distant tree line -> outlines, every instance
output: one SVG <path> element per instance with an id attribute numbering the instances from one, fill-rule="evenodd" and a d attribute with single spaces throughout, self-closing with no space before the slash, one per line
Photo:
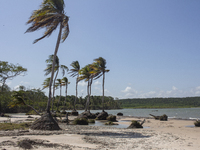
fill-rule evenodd
<path id="1" fill-rule="evenodd" d="M 119 103 L 120 103 L 121 107 L 126 108 L 185 108 L 196 107 L 200 107 L 200 97 L 185 97 L 183 98 L 144 98 L 126 99 L 121 99 L 116 101 Z"/>
<path id="2" fill-rule="evenodd" d="M 23 92 L 23 98 L 25 103 L 34 107 L 37 111 L 42 112 L 46 110 L 46 106 L 47 104 L 48 98 L 41 89 L 30 89 L 26 90 L 25 86 L 20 86 L 18 90 L 19 91 Z M 26 106 L 19 103 L 20 105 L 16 105 L 13 100 L 13 95 L 14 95 L 16 91 L 11 91 L 9 87 L 6 85 L 4 85 L 4 92 L 1 92 L 0 96 L 1 108 L 0 108 L 3 113 L 25 113 L 31 110 L 30 108 Z M 75 97 L 74 95 L 70 95 L 66 97 L 65 96 L 61 96 L 61 97 L 57 95 L 58 96 L 55 96 L 54 106 L 53 104 L 54 110 L 73 110 L 74 106 L 74 101 Z M 92 96 L 94 95 L 90 96 L 90 100 L 89 109 L 91 110 L 102 109 L 102 96 Z M 105 109 L 117 109 L 121 108 L 118 102 L 114 100 L 114 98 L 110 96 L 105 96 L 104 98 L 105 100 L 104 105 Z M 76 104 L 76 108 L 80 110 L 84 110 L 85 108 L 85 104 L 87 100 L 87 96 L 85 97 L 78 97 L 77 100 Z M 60 103 L 57 102 L 60 100 Z"/>

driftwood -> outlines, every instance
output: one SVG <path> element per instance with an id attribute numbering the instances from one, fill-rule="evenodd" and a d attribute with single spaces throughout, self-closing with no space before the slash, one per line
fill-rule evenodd
<path id="1" fill-rule="evenodd" d="M 156 116 L 151 114 L 148 114 L 153 117 L 155 118 L 153 119 L 159 120 L 160 116 Z"/>
<path id="2" fill-rule="evenodd" d="M 149 115 L 153 117 L 157 120 L 163 121 L 167 121 L 168 120 L 168 116 L 165 114 L 161 116 L 157 116 L 150 114 Z"/>

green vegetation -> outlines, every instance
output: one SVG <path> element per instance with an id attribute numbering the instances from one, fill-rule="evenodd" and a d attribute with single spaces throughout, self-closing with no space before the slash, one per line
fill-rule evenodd
<path id="1" fill-rule="evenodd" d="M 111 121 L 107 122 L 106 121 L 105 125 L 118 125 L 118 124 Z"/>
<path id="2" fill-rule="evenodd" d="M 95 123 L 95 119 L 89 119 L 88 122 L 91 123 Z"/>
<path id="3" fill-rule="evenodd" d="M 88 121 L 86 118 L 76 118 L 73 122 L 74 125 L 88 125 L 89 122 Z"/>
<path id="4" fill-rule="evenodd" d="M 24 130 L 29 128 L 31 124 L 32 123 L 29 122 L 25 123 L 18 123 L 20 124 L 16 123 L 0 123 L 0 130 L 12 130 L 19 129 Z"/>
<path id="5" fill-rule="evenodd" d="M 184 98 L 142 98 L 130 99 L 126 99 L 116 100 L 116 101 L 121 104 L 119 105 L 123 108 L 185 108 L 196 107 L 200 107 L 200 97 L 186 97 Z"/>

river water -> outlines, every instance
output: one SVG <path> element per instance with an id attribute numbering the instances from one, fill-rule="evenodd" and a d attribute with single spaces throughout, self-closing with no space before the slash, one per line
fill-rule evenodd
<path id="1" fill-rule="evenodd" d="M 165 114 L 169 117 L 167 118 L 185 119 L 200 119 L 200 108 L 170 108 L 168 109 L 127 109 L 109 110 L 104 110 L 109 113 L 107 114 L 117 115 L 117 113 L 121 112 L 125 116 L 143 117 L 150 117 L 149 113 L 150 114 L 157 116 L 161 116 L 161 115 Z M 101 112 L 103 110 L 91 110 L 91 113 Z M 80 113 L 81 113 L 84 111 L 82 110 L 77 111 Z"/>

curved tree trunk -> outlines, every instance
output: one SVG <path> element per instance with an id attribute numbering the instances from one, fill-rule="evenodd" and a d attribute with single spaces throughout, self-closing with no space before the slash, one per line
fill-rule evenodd
<path id="1" fill-rule="evenodd" d="M 90 91 L 89 86 L 90 84 L 88 79 L 88 84 L 87 88 L 88 96 L 86 103 L 85 110 L 86 112 L 88 110 L 88 106 L 90 98 L 90 96 L 89 89 Z"/>
<path id="2" fill-rule="evenodd" d="M 34 110 L 37 114 L 41 116 L 39 112 L 33 107 L 29 105 L 26 104 L 26 106 L 27 106 Z"/>
<path id="3" fill-rule="evenodd" d="M 47 105 L 47 110 L 46 108 L 48 114 L 49 112 L 50 114 L 50 109 L 51 95 L 51 88 L 53 80 L 54 75 L 55 63 L 56 58 L 60 42 L 61 38 L 62 30 L 62 23 L 60 23 L 60 28 L 58 36 L 56 45 L 53 59 L 52 69 L 50 81 L 49 88 L 49 97 Z"/>

